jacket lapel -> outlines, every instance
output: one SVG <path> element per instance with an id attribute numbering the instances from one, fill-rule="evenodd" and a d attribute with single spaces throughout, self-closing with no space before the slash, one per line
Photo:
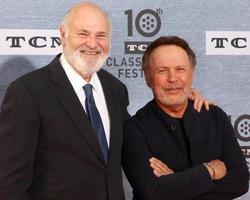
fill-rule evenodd
<path id="1" fill-rule="evenodd" d="M 66 111 L 69 115 L 75 125 L 78 129 L 82 137 L 86 140 L 90 147 L 98 156 L 101 161 L 105 163 L 101 150 L 96 137 L 94 131 L 84 110 L 76 94 L 61 65 L 59 61 L 58 57 L 54 59 L 50 65 L 51 79 L 53 83 L 53 88 L 54 92 L 57 97 L 58 100 L 62 105 Z"/>

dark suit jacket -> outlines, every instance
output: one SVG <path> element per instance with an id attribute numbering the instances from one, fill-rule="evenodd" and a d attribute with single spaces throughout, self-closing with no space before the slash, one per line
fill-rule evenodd
<path id="1" fill-rule="evenodd" d="M 127 109 L 128 103 L 127 89 L 122 83 L 104 70 L 100 70 L 98 74 L 104 91 L 111 123 L 110 134 L 110 151 L 108 164 L 105 164 L 104 159 L 93 129 L 78 98 L 73 89 L 58 59 L 59 54 L 50 64 L 24 76 L 11 83 L 6 93 L 2 106 L 0 118 L 0 200 L 26 200 L 30 199 L 43 200 L 65 200 L 69 199 L 76 200 L 117 200 L 124 199 L 124 195 L 122 186 L 121 157 L 122 135 L 123 123 L 128 117 Z"/>
<path id="2" fill-rule="evenodd" d="M 245 193 L 248 189 L 248 184 L 249 178 L 247 165 L 244 157 L 235 138 L 233 129 L 229 120 L 225 113 L 219 108 L 214 106 L 210 106 L 210 111 L 206 111 L 202 109 L 201 113 L 196 112 L 190 102 L 183 118 L 184 127 L 187 137 L 190 142 L 190 153 L 191 167 L 188 158 L 187 149 L 184 142 L 182 133 L 175 119 L 168 115 L 158 107 L 153 100 L 135 114 L 125 125 L 124 133 L 123 156 L 122 164 L 126 175 L 133 189 L 135 200 L 175 200 L 194 199 L 213 200 L 217 199 L 226 200 L 232 199 Z M 219 159 L 224 161 L 228 171 L 226 176 L 222 179 L 218 181 L 212 181 L 208 172 L 203 163 L 214 159 Z M 168 165 L 168 166 L 176 172 L 172 175 L 162 176 L 158 179 L 153 173 L 148 161 L 152 156 L 156 157 Z"/>

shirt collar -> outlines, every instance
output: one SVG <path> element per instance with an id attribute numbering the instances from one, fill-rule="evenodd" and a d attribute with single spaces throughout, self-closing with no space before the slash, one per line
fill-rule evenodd
<path id="1" fill-rule="evenodd" d="M 62 66 L 67 76 L 73 87 L 75 91 L 78 91 L 83 88 L 84 85 L 88 83 L 73 69 L 73 68 L 68 62 L 65 57 L 64 54 L 62 54 L 59 59 Z M 93 89 L 98 91 L 100 86 L 100 82 L 96 72 L 91 77 L 90 82 L 88 82 L 92 85 Z"/>

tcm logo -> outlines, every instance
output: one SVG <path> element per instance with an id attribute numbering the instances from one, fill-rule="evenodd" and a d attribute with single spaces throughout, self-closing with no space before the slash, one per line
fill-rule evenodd
<path id="1" fill-rule="evenodd" d="M 243 115 L 241 116 L 235 121 L 234 128 L 236 135 L 239 139 L 245 142 L 250 141 L 250 115 Z"/>
<path id="2" fill-rule="evenodd" d="M 148 46 L 149 46 L 150 42 L 146 42 L 136 41 L 133 42 L 129 41 L 125 41 L 124 44 L 125 49 L 124 50 L 126 54 L 137 54 L 137 53 L 139 54 L 144 52 L 144 50 L 145 52 Z"/>
<path id="3" fill-rule="evenodd" d="M 147 38 L 155 36 L 160 30 L 161 26 L 161 20 L 160 16 L 163 12 L 163 10 L 159 8 L 155 10 L 147 9 L 142 10 L 137 14 L 134 16 L 133 10 L 127 10 L 125 11 L 125 15 L 127 15 L 127 36 L 129 37 L 133 37 L 135 33 L 143 37 L 147 37 Z M 148 41 L 142 42 L 144 41 L 125 41 L 124 44 L 124 50 L 125 54 L 142 54 L 147 48 L 150 42 Z"/>
<path id="4" fill-rule="evenodd" d="M 207 31 L 206 34 L 206 55 L 250 55 L 250 32 L 230 31 Z"/>
<path id="5" fill-rule="evenodd" d="M 57 54 L 62 51 L 61 50 L 61 44 L 59 36 L 59 31 L 57 30 L 47 30 L 21 29 L 23 30 L 15 29 L 0 29 L 0 55 L 53 55 Z"/>
<path id="6" fill-rule="evenodd" d="M 244 142 L 244 144 L 248 144 L 248 143 L 250 140 L 250 115 L 244 114 L 237 118 L 234 125 L 234 128 L 236 136 L 239 140 Z M 250 146 L 248 145 L 240 145 L 242 151 L 246 158 L 250 158 Z"/>

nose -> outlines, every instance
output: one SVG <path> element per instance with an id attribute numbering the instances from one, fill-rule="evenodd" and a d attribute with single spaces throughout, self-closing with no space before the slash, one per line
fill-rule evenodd
<path id="1" fill-rule="evenodd" d="M 170 70 L 168 74 L 168 81 L 171 82 L 175 82 L 177 80 L 176 73 L 175 72 Z"/>
<path id="2" fill-rule="evenodd" d="M 95 36 L 89 36 L 87 39 L 87 40 L 86 44 L 89 48 L 94 49 L 96 48 L 96 44 L 97 44 Z"/>

